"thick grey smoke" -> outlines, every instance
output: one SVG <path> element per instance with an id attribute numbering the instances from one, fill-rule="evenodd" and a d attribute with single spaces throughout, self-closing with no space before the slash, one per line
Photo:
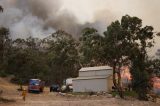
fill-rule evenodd
<path id="1" fill-rule="evenodd" d="M 84 27 L 95 27 L 95 28 L 100 30 L 100 32 L 104 31 L 104 29 L 108 23 L 105 23 L 105 18 L 108 19 L 107 22 L 111 22 L 108 20 L 112 20 L 112 14 L 105 10 L 105 13 L 107 13 L 107 16 L 104 16 L 104 11 L 100 12 L 100 11 L 95 12 L 94 22 L 92 23 L 81 24 L 77 18 L 75 17 L 73 13 L 67 10 L 63 10 L 61 0 L 0 0 L 0 4 L 5 8 L 4 12 L 0 14 L 0 25 L 4 25 L 2 26 L 7 27 L 10 29 L 11 35 L 13 38 L 25 38 L 29 36 L 38 37 L 45 37 L 45 35 L 48 35 L 60 29 L 64 30 L 69 33 L 70 33 L 75 37 L 79 36 L 81 31 Z M 110 17 L 108 18 L 108 14 L 109 14 Z"/>
<path id="2" fill-rule="evenodd" d="M 128 14 L 132 16 L 137 16 L 143 20 L 143 25 L 152 25 L 155 29 L 156 32 L 159 31 L 160 25 L 159 21 L 160 17 L 159 10 L 160 10 L 159 6 L 160 2 L 159 0 L 119 0 L 115 1 L 115 0 L 64 0 L 0 0 L 0 6 L 1 4 L 4 8 L 4 12 L 0 14 L 0 26 L 8 27 L 10 29 L 11 35 L 14 38 L 20 37 L 21 38 L 25 38 L 29 36 L 38 37 L 44 37 L 51 34 L 52 33 L 59 29 L 65 30 L 66 32 L 70 33 L 75 37 L 79 36 L 82 29 L 86 27 L 94 27 L 100 31 L 102 33 L 111 22 L 117 19 L 119 19 L 124 15 Z M 83 18 L 82 17 L 78 17 L 84 15 L 88 16 L 88 12 L 87 10 L 89 10 L 93 12 L 93 20 L 87 20 L 86 23 L 80 23 L 79 19 Z M 76 11 L 78 7 L 78 11 L 73 13 L 69 10 L 64 10 L 62 5 L 64 2 L 67 3 L 69 2 L 71 4 L 68 6 L 73 6 Z M 156 38 L 156 43 L 155 47 L 151 51 L 150 49 L 150 54 L 154 54 L 159 47 L 160 43 L 159 44 L 160 39 Z M 75 15 L 77 14 L 82 14 L 76 17 Z M 83 14 L 86 10 L 87 11 L 87 12 Z M 83 13 L 78 13 L 79 11 Z M 93 5 L 91 6 L 88 5 Z"/>
<path id="3" fill-rule="evenodd" d="M 60 1 L 56 0 L 1 0 L 0 3 L 4 8 L 5 9 L 3 13 L 0 14 L 0 25 L 1 25 L 10 29 L 11 36 L 14 38 L 20 37 L 21 38 L 25 38 L 29 36 L 40 37 L 44 37 L 44 36 L 52 33 L 56 31 L 55 30 L 61 29 L 65 30 L 70 33 L 75 34 L 78 30 L 79 25 L 77 22 L 76 18 L 70 13 L 66 11 L 61 11 Z"/>
<path id="4" fill-rule="evenodd" d="M 14 38 L 20 37 L 21 38 L 25 38 L 29 36 L 40 37 L 41 37 L 46 34 L 48 34 L 54 31 L 54 29 L 50 27 L 46 28 L 46 29 L 44 28 L 45 24 L 45 22 L 40 18 L 36 16 L 30 12 L 29 7 L 27 7 L 27 4 L 20 4 L 23 3 L 28 3 L 30 2 L 25 2 L 25 0 L 2 0 L 0 3 L 4 8 L 5 9 L 3 13 L 0 14 L 0 25 L 2 25 L 10 29 L 11 36 Z"/>

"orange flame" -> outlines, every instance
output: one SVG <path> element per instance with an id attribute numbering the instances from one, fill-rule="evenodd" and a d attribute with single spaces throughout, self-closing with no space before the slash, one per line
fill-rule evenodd
<path id="1" fill-rule="evenodd" d="M 129 68 L 126 66 L 125 66 L 121 68 L 121 76 L 122 80 L 123 78 L 126 79 L 131 80 L 131 76 Z"/>

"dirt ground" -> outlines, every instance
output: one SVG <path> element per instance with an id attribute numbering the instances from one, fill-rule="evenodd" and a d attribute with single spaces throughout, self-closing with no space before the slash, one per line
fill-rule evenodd
<path id="1" fill-rule="evenodd" d="M 15 100 L 15 102 L 4 103 L 0 103 L 0 106 L 160 106 L 160 102 L 159 98 L 158 101 L 156 103 L 152 102 L 140 101 L 135 99 L 123 100 L 121 99 L 103 96 L 98 96 L 80 95 L 72 95 L 66 94 L 50 93 L 48 88 L 45 88 L 45 90 L 43 93 L 37 94 L 27 93 L 27 96 L 26 101 L 23 101 L 21 96 L 21 92 L 17 91 L 18 86 L 8 83 L 2 79 L 0 77 L 0 89 L 4 90 L 3 91 L 2 97 L 5 98 L 12 100 Z"/>

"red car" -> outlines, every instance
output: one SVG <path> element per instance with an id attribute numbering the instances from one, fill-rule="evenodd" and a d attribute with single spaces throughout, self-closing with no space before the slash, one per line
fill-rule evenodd
<path id="1" fill-rule="evenodd" d="M 31 92 L 43 92 L 44 88 L 44 84 L 45 86 L 44 81 L 39 80 L 41 79 L 31 79 L 29 80 L 28 91 Z"/>

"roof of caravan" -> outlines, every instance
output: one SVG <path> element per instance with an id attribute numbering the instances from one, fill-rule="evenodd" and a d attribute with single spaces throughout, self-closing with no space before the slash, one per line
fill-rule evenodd
<path id="1" fill-rule="evenodd" d="M 29 79 L 32 80 L 41 80 L 39 79 Z"/>
<path id="2" fill-rule="evenodd" d="M 86 67 L 82 68 L 79 70 L 80 72 L 87 71 L 92 71 L 105 70 L 112 70 L 112 67 L 108 66 L 98 66 L 96 67 Z"/>
<path id="3" fill-rule="evenodd" d="M 84 80 L 97 79 L 102 79 L 107 78 L 113 75 L 108 75 L 106 76 L 99 76 L 87 77 L 79 77 L 71 79 L 74 81 L 75 80 Z"/>

